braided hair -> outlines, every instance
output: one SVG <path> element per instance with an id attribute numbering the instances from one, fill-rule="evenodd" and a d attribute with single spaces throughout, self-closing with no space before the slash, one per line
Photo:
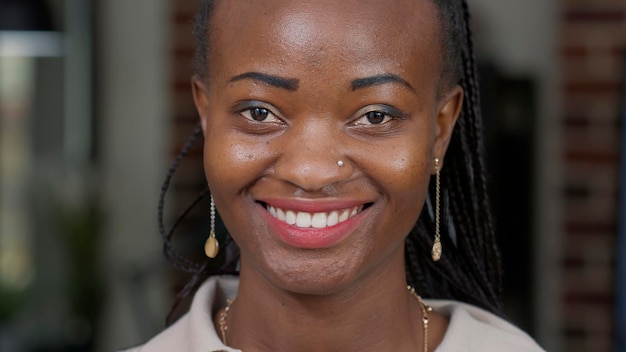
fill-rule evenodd
<path id="1" fill-rule="evenodd" d="M 500 315 L 501 265 L 487 191 L 487 184 L 477 67 L 474 54 L 469 11 L 466 0 L 433 0 L 438 9 L 443 57 L 444 61 L 440 86 L 459 84 L 465 92 L 463 107 L 454 129 L 446 155 L 445 167 L 441 172 L 443 222 L 441 239 L 445 254 L 440 261 L 434 263 L 429 255 L 433 242 L 435 222 L 432 204 L 434 197 L 434 182 L 430 182 L 429 196 L 418 220 L 406 238 L 405 247 L 405 263 L 408 283 L 413 286 L 425 297 L 459 300 L 479 306 Z M 235 269 L 238 256 L 231 253 L 218 264 L 208 262 L 198 263 L 186 259 L 172 247 L 171 238 L 176 227 L 191 209 L 210 192 L 208 188 L 201 192 L 175 222 L 170 231 L 166 232 L 163 222 L 164 198 L 176 168 L 201 134 L 201 127 L 197 126 L 170 168 L 161 191 L 158 213 L 159 228 L 164 241 L 164 253 L 177 269 L 193 274 L 192 278 L 179 293 L 168 320 L 174 312 L 182 299 L 189 295 L 202 280 L 208 276 L 228 273 L 237 274 Z M 216 0 L 201 0 L 195 21 L 193 33 L 196 41 L 195 70 L 200 77 L 206 77 L 210 57 L 209 36 L 209 23 Z M 223 246 L 236 246 L 226 232 L 220 235 Z"/>

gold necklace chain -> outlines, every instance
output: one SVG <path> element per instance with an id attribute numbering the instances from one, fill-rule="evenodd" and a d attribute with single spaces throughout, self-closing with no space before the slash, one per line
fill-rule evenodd
<path id="1" fill-rule="evenodd" d="M 422 311 L 423 335 L 423 352 L 428 352 L 428 330 L 429 318 L 428 313 L 432 312 L 432 307 L 428 306 L 416 292 L 414 288 L 407 284 L 407 288 L 412 296 L 417 300 L 419 304 Z"/>
<path id="2" fill-rule="evenodd" d="M 410 294 L 419 302 L 420 308 L 422 312 L 423 334 L 423 352 L 428 352 L 428 326 L 429 320 L 428 313 L 432 311 L 432 307 L 426 305 L 420 296 L 416 293 L 414 288 L 409 285 L 407 288 Z M 220 312 L 218 321 L 221 337 L 224 345 L 228 345 L 227 340 L 226 333 L 228 329 L 227 323 L 228 313 L 235 299 L 227 299 L 227 304 L 225 308 Z"/>
<path id="3" fill-rule="evenodd" d="M 227 322 L 226 322 L 228 315 L 228 313 L 234 300 L 235 299 L 227 299 L 227 304 L 223 311 L 220 312 L 219 317 L 219 326 L 222 340 L 224 344 L 224 345 L 228 345 L 227 342 L 226 333 L 228 329 Z"/>

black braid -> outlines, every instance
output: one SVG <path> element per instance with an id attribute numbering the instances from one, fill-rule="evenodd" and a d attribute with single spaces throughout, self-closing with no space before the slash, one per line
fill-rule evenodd
<path id="1" fill-rule="evenodd" d="M 441 173 L 442 189 L 446 190 L 449 221 L 454 227 L 456 235 L 456 246 L 446 235 L 442 238 L 445 254 L 439 262 L 433 263 L 429 255 L 434 229 L 434 217 L 424 209 L 414 229 L 407 238 L 406 245 L 408 282 L 423 282 L 426 286 L 422 292 L 423 296 L 457 299 L 478 305 L 500 314 L 501 265 L 487 193 L 487 180 L 483 144 L 478 77 L 469 22 L 469 11 L 466 1 L 435 0 L 439 10 L 446 56 L 442 78 L 445 83 L 459 83 L 464 90 L 465 94 L 462 111 L 454 131 L 445 159 L 445 166 Z M 430 194 L 434 199 L 434 190 L 431 185 Z M 443 220 L 444 226 L 449 222 Z"/>
<path id="2" fill-rule="evenodd" d="M 441 185 L 444 192 L 443 203 L 442 240 L 445 255 L 435 264 L 430 258 L 430 250 L 433 242 L 434 228 L 434 218 L 432 207 L 434 196 L 434 179 L 429 189 L 430 197 L 418 221 L 405 240 L 405 255 L 407 282 L 413 285 L 426 297 L 454 299 L 470 303 L 500 314 L 501 264 L 487 192 L 487 181 L 483 141 L 478 76 L 469 19 L 469 10 L 466 0 L 433 0 L 438 8 L 441 27 L 444 64 L 442 71 L 442 87 L 459 84 L 465 92 L 462 110 L 452 135 L 441 176 Z M 224 268 L 233 269 L 238 256 L 227 258 L 219 271 L 206 264 L 192 263 L 180 257 L 170 244 L 171 234 L 163 235 L 162 217 L 163 199 L 173 173 L 199 133 L 198 127 L 179 155 L 168 173 L 159 205 L 159 227 L 164 238 L 166 255 L 174 261 L 174 265 L 195 274 L 179 295 L 177 303 L 191 292 L 203 277 L 225 272 Z M 195 68 L 198 75 L 205 78 L 210 59 L 209 37 L 210 19 L 216 0 L 201 0 L 194 27 L 196 45 Z M 454 229 L 456 240 L 452 241 L 445 231 L 448 224 Z M 233 241 L 228 236 L 227 243 Z"/>
<path id="3" fill-rule="evenodd" d="M 473 46 L 473 39 L 470 24 L 470 13 L 466 2 L 463 2 L 464 15 L 466 28 L 468 60 L 472 73 L 471 85 L 472 97 L 471 105 L 477 118 L 474 121 L 474 141 L 477 154 L 475 158 L 479 170 L 478 174 L 480 181 L 475 183 L 479 194 L 486 195 L 479 200 L 481 200 L 479 207 L 483 207 L 489 209 L 490 205 L 487 195 L 487 178 L 484 145 L 484 140 L 482 134 L 482 129 L 480 93 L 476 61 Z M 486 234 L 492 237 L 489 241 L 484 241 L 484 246 L 482 249 L 487 252 L 492 251 L 495 261 L 487 261 L 487 265 L 496 262 L 495 266 L 501 267 L 501 260 L 495 237 L 495 233 L 493 217 L 490 211 L 486 211 L 484 215 L 487 221 L 483 221 L 480 225 L 483 225 L 482 231 Z M 489 279 L 494 280 L 496 289 L 494 299 L 500 295 L 501 283 L 501 274 L 493 272 Z"/>
<path id="4" fill-rule="evenodd" d="M 201 136 L 202 132 L 200 125 L 198 123 L 195 127 L 191 135 L 171 165 L 169 169 L 164 182 L 162 185 L 159 199 L 157 216 L 158 218 L 158 227 L 164 243 L 163 247 L 164 253 L 167 259 L 172 262 L 173 266 L 178 269 L 183 271 L 192 273 L 197 271 L 201 267 L 196 263 L 192 262 L 181 255 L 174 249 L 170 241 L 174 231 L 187 214 L 208 192 L 204 191 L 201 193 L 202 197 L 197 197 L 178 218 L 170 231 L 166 233 L 163 218 L 165 197 L 174 174 L 182 160 L 189 152 L 197 139 Z"/>
<path id="5" fill-rule="evenodd" d="M 501 260 L 499 251 L 495 237 L 495 231 L 493 217 L 491 212 L 485 212 L 488 221 L 483 223 L 486 227 L 484 231 L 492 236 L 491 241 L 486 241 L 484 249 L 493 253 L 495 261 L 487 263 L 493 266 L 490 270 L 494 274 L 490 279 L 494 280 L 496 290 L 495 294 L 499 297 L 501 293 L 502 277 L 500 270 L 501 264 Z M 473 67 L 474 76 L 478 78 L 476 61 L 473 46 L 473 38 L 471 34 L 470 21 L 470 13 L 467 5 L 464 1 L 464 15 L 466 23 L 466 28 L 468 47 L 468 51 L 472 69 Z M 486 170 L 484 151 L 484 140 L 481 133 L 476 133 L 476 139 L 478 156 L 477 161 L 481 170 Z M 480 100 L 480 88 L 479 90 L 477 79 L 475 78 L 473 87 L 473 102 L 472 106 L 474 107 L 476 116 L 482 116 Z M 477 186 L 481 194 L 487 194 L 487 175 L 484 171 L 479 174 L 481 179 Z M 490 205 L 487 197 L 483 197 L 481 206 L 488 209 Z M 475 125 L 475 130 L 482 131 L 482 124 Z M 479 119 L 478 122 L 483 122 Z"/>
<path id="6" fill-rule="evenodd" d="M 163 250 L 166 257 L 176 269 L 193 274 L 191 278 L 177 295 L 175 301 L 168 314 L 166 320 L 167 326 L 173 322 L 178 309 L 183 301 L 198 285 L 206 277 L 210 275 L 227 273 L 232 274 L 231 265 L 227 264 L 218 269 L 208 260 L 202 263 L 193 262 L 181 255 L 172 245 L 171 239 L 176 229 L 194 207 L 211 192 L 207 186 L 202 192 L 200 192 L 196 197 L 185 209 L 178 217 L 168 232 L 166 232 L 163 218 L 165 197 L 171 183 L 173 176 L 183 159 L 189 152 L 197 140 L 202 134 L 202 130 L 200 124 L 196 124 L 192 133 L 181 150 L 172 163 L 162 185 L 159 199 L 157 215 L 158 219 L 158 227 L 164 243 Z M 222 252 L 226 248 L 233 242 L 231 237 L 226 233 L 222 245 Z"/>

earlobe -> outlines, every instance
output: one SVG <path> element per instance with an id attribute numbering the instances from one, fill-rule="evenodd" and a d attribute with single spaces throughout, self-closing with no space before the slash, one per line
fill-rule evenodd
<path id="1" fill-rule="evenodd" d="M 457 120 L 460 114 L 463 103 L 464 92 L 461 86 L 456 85 L 443 97 L 437 116 L 436 127 L 437 135 L 435 136 L 434 149 L 434 158 L 439 158 L 443 164 L 445 155 Z"/>
<path id="2" fill-rule="evenodd" d="M 206 129 L 208 114 L 209 107 L 208 100 L 208 91 L 205 84 L 199 76 L 194 75 L 191 80 L 192 92 L 195 105 L 198 112 L 203 132 L 203 135 L 206 131 Z"/>

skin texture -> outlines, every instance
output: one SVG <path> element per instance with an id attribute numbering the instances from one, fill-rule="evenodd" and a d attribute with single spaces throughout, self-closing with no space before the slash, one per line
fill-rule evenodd
<path id="1" fill-rule="evenodd" d="M 206 177 L 220 215 L 241 250 L 241 278 L 239 295 L 229 314 L 229 345 L 250 351 L 382 351 L 416 351 L 422 342 L 421 311 L 405 289 L 404 240 L 420 214 L 434 167 L 434 157 L 443 159 L 464 95 L 458 86 L 442 87 L 440 72 L 442 68 L 440 30 L 434 5 L 426 0 L 368 1 L 343 1 L 231 0 L 218 3 L 212 18 L 210 45 L 212 54 L 207 80 L 193 79 L 194 96 L 205 136 L 204 159 Z M 336 204 L 362 204 L 366 207 L 343 240 L 326 248 L 301 249 L 283 242 L 268 223 L 264 203 L 288 203 L 292 208 L 331 208 Z M 431 351 L 442 339 L 447 321 L 433 312 L 428 334 Z M 391 112 L 378 124 L 369 123 L 368 112 Z M 255 121 L 250 109 L 256 107 L 268 110 L 267 120 Z"/>

